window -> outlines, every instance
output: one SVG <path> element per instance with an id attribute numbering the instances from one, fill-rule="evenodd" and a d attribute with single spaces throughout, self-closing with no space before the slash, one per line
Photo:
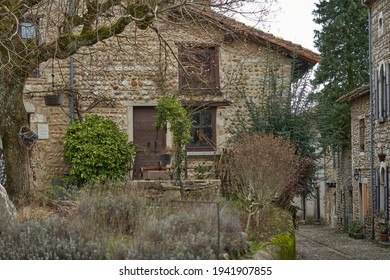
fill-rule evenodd
<path id="1" fill-rule="evenodd" d="M 39 39 L 37 26 L 38 24 L 38 19 L 36 20 L 24 19 L 26 20 L 21 21 L 19 27 L 19 33 L 20 37 L 28 47 L 31 44 L 39 44 Z M 37 64 L 37 68 L 35 68 L 31 75 L 35 77 L 39 76 L 40 74 L 39 67 Z"/>
<path id="2" fill-rule="evenodd" d="M 187 148 L 190 150 L 200 149 L 203 150 L 213 150 L 215 146 L 216 140 L 215 130 L 216 118 L 216 108 L 212 107 L 212 108 L 203 109 L 194 113 L 192 119 L 192 138 L 189 143 Z"/>
<path id="3" fill-rule="evenodd" d="M 360 119 L 359 122 L 359 150 L 360 152 L 364 152 L 365 150 L 365 119 Z"/>
<path id="4" fill-rule="evenodd" d="M 212 94 L 214 95 L 219 93 L 220 86 L 219 75 L 219 63 L 218 48 L 217 46 L 203 45 L 194 45 L 183 44 L 179 46 L 179 91 L 183 93 L 208 94 Z"/>
<path id="5" fill-rule="evenodd" d="M 380 121 L 384 121 L 386 117 L 390 115 L 390 74 L 390 68 L 389 64 L 381 64 L 378 70 L 375 71 L 375 104 L 376 118 Z"/>
<path id="6" fill-rule="evenodd" d="M 338 163 L 339 165 L 339 156 L 340 156 L 338 151 L 332 150 L 332 157 L 333 169 L 337 169 L 339 167 Z"/>
<path id="7" fill-rule="evenodd" d="M 22 21 L 20 24 L 20 29 L 21 37 L 23 41 L 27 42 L 30 40 L 35 40 L 37 37 L 37 32 L 36 27 L 34 23 L 30 21 Z"/>
<path id="8" fill-rule="evenodd" d="M 378 37 L 379 37 L 383 36 L 384 32 L 384 27 L 383 16 L 383 12 L 380 12 L 378 16 Z"/>
<path id="9" fill-rule="evenodd" d="M 380 215 L 381 211 L 383 214 L 383 218 L 388 219 L 388 167 L 382 167 L 382 168 L 376 170 L 376 208 L 378 212 L 379 216 Z"/>

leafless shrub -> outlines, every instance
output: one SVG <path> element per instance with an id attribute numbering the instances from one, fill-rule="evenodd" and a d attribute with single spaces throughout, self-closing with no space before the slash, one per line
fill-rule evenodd
<path id="1" fill-rule="evenodd" d="M 233 144 L 229 153 L 225 159 L 222 167 L 219 167 L 220 173 L 224 174 L 224 183 L 228 185 L 225 189 L 228 190 L 238 197 L 245 206 L 248 216 L 246 228 L 247 234 L 250 228 L 252 216 L 262 209 L 266 208 L 272 204 L 274 200 L 281 196 L 284 190 L 289 186 L 289 182 L 293 179 L 299 164 L 299 155 L 297 155 L 294 147 L 288 142 L 280 138 L 271 135 L 259 134 L 249 134 L 244 136 Z"/>

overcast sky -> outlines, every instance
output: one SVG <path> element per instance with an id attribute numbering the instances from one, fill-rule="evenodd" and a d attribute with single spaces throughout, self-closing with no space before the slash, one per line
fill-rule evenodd
<path id="1" fill-rule="evenodd" d="M 320 0 L 279 0 L 280 10 L 270 24 L 270 29 L 266 30 L 274 35 L 301 45 L 306 48 L 318 52 L 314 46 L 313 39 L 315 29 L 319 29 L 319 26 L 314 23 L 312 12 L 315 8 L 315 4 Z"/>

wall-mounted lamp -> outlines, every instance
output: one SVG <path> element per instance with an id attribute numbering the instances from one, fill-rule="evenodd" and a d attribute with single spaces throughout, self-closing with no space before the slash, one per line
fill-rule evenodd
<path id="1" fill-rule="evenodd" d="M 359 168 L 360 169 L 356 169 L 355 168 L 354 173 L 353 175 L 355 180 L 358 181 L 360 179 L 361 173 L 361 169 Z"/>

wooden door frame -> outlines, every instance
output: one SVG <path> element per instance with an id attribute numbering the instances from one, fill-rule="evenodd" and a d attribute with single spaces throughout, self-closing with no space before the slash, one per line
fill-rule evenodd
<path id="1" fill-rule="evenodd" d="M 157 102 L 138 102 L 128 101 L 126 102 L 127 112 L 127 130 L 128 140 L 133 142 L 134 140 L 134 107 L 155 107 L 157 106 Z M 168 148 L 173 146 L 173 140 L 172 133 L 168 130 L 166 133 L 166 137 L 165 141 L 166 145 Z M 133 172 L 130 172 L 130 177 L 132 181 L 133 178 Z"/>

